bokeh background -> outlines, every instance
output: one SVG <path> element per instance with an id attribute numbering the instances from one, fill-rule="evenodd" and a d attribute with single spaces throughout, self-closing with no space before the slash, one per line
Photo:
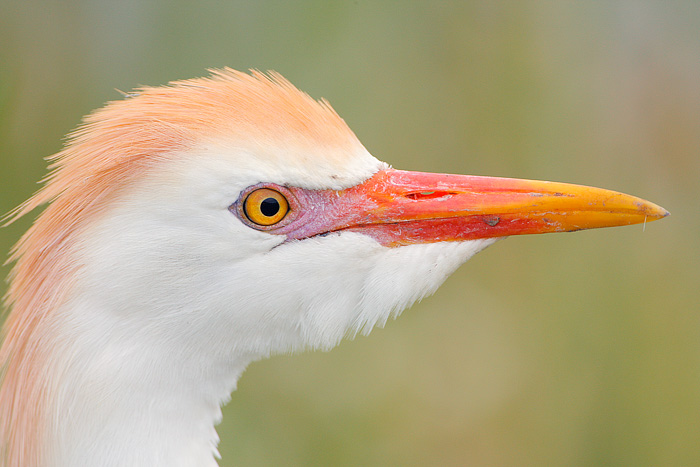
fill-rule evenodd
<path id="1" fill-rule="evenodd" d="M 222 466 L 382 465 L 489 466 L 681 466 L 700 465 L 700 93 L 700 2 L 632 0 L 584 2 L 380 1 L 76 1 L 0 0 L 0 211 L 6 212 L 33 193 L 46 168 L 42 157 L 60 150 L 62 138 L 88 111 L 136 86 L 204 75 L 208 67 L 275 69 L 316 98 L 327 97 L 373 154 L 399 168 L 567 181 L 614 189 L 650 199 L 672 211 L 672 217 L 644 226 L 508 239 L 480 254 L 455 273 L 435 296 L 423 301 L 383 328 L 329 352 L 277 357 L 252 365 L 244 375 L 220 425 Z M 0 231 L 0 250 L 5 252 L 31 222 L 27 218 Z"/>

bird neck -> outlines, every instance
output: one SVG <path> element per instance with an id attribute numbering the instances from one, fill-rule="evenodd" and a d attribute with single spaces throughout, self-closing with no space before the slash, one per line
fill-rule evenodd
<path id="1" fill-rule="evenodd" d="M 216 466 L 218 437 L 214 427 L 221 419 L 221 406 L 229 397 L 241 373 L 253 358 L 245 356 L 234 358 L 228 355 L 218 361 L 185 342 L 178 345 L 162 344 L 151 330 L 138 331 L 124 324 L 124 317 L 100 309 L 93 303 L 71 303 L 56 312 L 46 323 L 51 329 L 37 329 L 35 335 L 56 336 L 42 343 L 42 347 L 50 349 L 31 371 L 38 376 L 35 383 L 41 389 L 26 391 L 19 397 L 35 396 L 34 400 L 27 400 L 26 404 L 43 406 L 37 425 L 42 427 L 34 440 L 24 439 L 24 443 L 38 443 L 31 450 L 38 453 L 38 465 L 56 467 L 87 465 L 112 466 Z"/>

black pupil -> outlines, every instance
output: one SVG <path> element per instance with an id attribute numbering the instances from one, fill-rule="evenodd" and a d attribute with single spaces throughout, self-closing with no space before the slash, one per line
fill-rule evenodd
<path id="1" fill-rule="evenodd" d="M 271 217 L 277 214 L 280 210 L 280 205 L 278 201 L 274 198 L 270 197 L 265 199 L 261 202 L 260 209 L 263 215 L 268 216 L 266 217 Z"/>

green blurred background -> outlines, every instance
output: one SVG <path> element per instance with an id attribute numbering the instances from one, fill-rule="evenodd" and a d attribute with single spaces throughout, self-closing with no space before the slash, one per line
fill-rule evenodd
<path id="1" fill-rule="evenodd" d="M 334 465 L 700 466 L 700 217 L 700 5 L 699 1 L 494 2 L 164 1 L 0 1 L 0 211 L 6 212 L 32 194 L 45 171 L 43 157 L 59 150 L 62 138 L 87 112 L 135 86 L 203 75 L 208 67 L 275 69 L 316 98 L 327 97 L 374 155 L 402 169 L 558 180 L 610 188 L 648 198 L 673 212 L 670 218 L 643 226 L 509 239 L 483 252 L 454 274 L 434 297 L 424 300 L 387 327 L 328 352 L 278 357 L 252 365 L 244 375 L 220 426 L 222 466 Z M 0 251 L 7 251 L 31 221 L 26 219 L 0 231 Z"/>

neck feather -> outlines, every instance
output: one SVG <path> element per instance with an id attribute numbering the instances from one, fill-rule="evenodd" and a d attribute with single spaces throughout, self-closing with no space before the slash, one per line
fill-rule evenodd
<path id="1" fill-rule="evenodd" d="M 132 465 L 155 466 L 216 466 L 218 437 L 214 427 L 221 417 L 220 407 L 234 389 L 238 378 L 252 358 L 242 356 L 237 359 L 227 358 L 217 362 L 199 355 L 195 348 L 163 346 L 147 332 L 139 333 L 84 296 L 67 301 L 35 327 L 9 365 L 2 387 L 1 415 L 15 414 L 5 424 L 2 434 L 7 466 L 68 466 L 89 465 L 112 466 Z"/>

